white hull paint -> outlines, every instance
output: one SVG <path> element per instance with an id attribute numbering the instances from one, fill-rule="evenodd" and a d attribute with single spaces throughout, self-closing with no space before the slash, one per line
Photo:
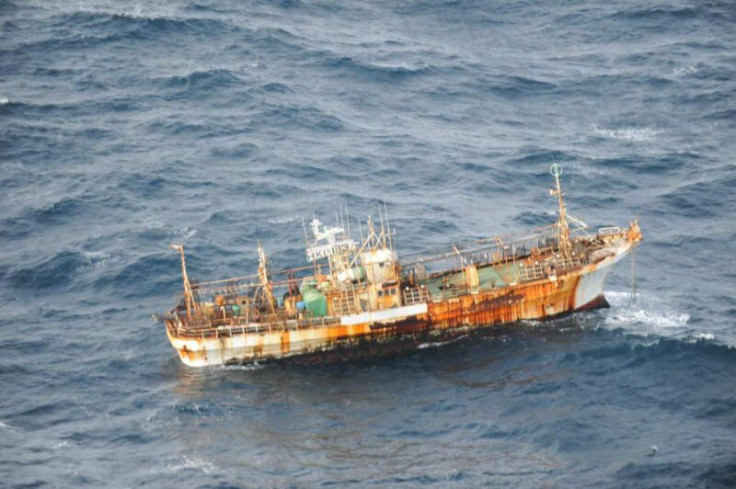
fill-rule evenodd
<path id="1" fill-rule="evenodd" d="M 584 307 L 603 295 L 605 281 L 610 271 L 612 266 L 624 258 L 631 252 L 633 245 L 627 242 L 623 244 L 616 250 L 615 254 L 606 258 L 601 262 L 591 265 L 586 266 L 583 270 L 575 294 L 574 308 L 577 309 Z"/>

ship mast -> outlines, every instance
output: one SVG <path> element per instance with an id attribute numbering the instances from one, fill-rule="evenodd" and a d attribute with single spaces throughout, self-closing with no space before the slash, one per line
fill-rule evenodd
<path id="1" fill-rule="evenodd" d="M 263 248 L 260 239 L 258 245 L 259 263 L 258 274 L 262 285 L 265 292 L 271 313 L 275 314 L 275 303 L 272 290 L 272 285 L 270 281 L 270 275 L 268 263 L 269 259 Z"/>
<path id="2" fill-rule="evenodd" d="M 560 177 L 562 173 L 562 169 L 560 165 L 556 163 L 551 165 L 550 170 L 551 175 L 555 177 L 555 189 L 550 189 L 550 194 L 558 198 L 559 213 L 556 225 L 558 232 L 558 245 L 561 251 L 566 257 L 570 257 L 572 247 L 570 241 L 570 236 L 569 227 L 567 219 L 566 208 L 563 196 L 564 194 L 561 188 Z"/>
<path id="3" fill-rule="evenodd" d="M 193 310 L 198 313 L 195 299 L 194 301 L 193 293 L 186 269 L 184 249 L 183 245 L 178 245 L 171 243 L 170 248 L 179 252 L 181 257 L 182 275 L 185 305 L 187 313 L 187 318 L 191 319 Z"/>

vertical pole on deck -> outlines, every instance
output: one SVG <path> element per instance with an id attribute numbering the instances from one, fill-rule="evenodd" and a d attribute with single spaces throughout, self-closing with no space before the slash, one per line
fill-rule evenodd
<path id="1" fill-rule="evenodd" d="M 569 229 L 566 213 L 566 208 L 560 182 L 560 177 L 562 173 L 562 169 L 560 165 L 555 163 L 550 168 L 551 175 L 554 176 L 556 188 L 550 191 L 550 193 L 558 198 L 559 213 L 557 225 L 558 231 L 558 245 L 564 256 L 571 257 L 571 247 Z"/>
<path id="2" fill-rule="evenodd" d="M 182 272 L 182 276 L 184 292 L 185 305 L 187 313 L 187 318 L 191 319 L 192 315 L 192 309 L 195 309 L 194 302 L 193 293 L 186 269 L 184 249 L 183 245 L 178 245 L 171 243 L 170 248 L 179 252 L 180 253 Z"/>

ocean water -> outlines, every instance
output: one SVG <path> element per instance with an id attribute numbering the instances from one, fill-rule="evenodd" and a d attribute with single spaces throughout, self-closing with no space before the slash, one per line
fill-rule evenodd
<path id="1" fill-rule="evenodd" d="M 230 1 L 0 0 L 0 487 L 735 487 L 736 471 L 736 5 L 731 1 L 657 0 L 516 2 L 458 0 Z M 548 167 L 560 162 L 570 212 L 595 228 L 639 218 L 645 238 L 632 261 L 621 263 L 606 283 L 611 308 L 548 322 L 511 325 L 485 335 L 382 360 L 313 367 L 282 366 L 197 369 L 183 367 L 152 315 L 172 307 L 181 288 L 177 255 L 166 248 L 171 241 L 186 245 L 190 275 L 205 280 L 250 273 L 256 261 L 256 240 L 261 239 L 277 268 L 303 264 L 301 218 L 330 218 L 345 203 L 354 217 L 375 214 L 379 202 L 386 201 L 400 254 L 434 249 L 480 236 L 511 233 L 554 220 Z M 630 300 L 633 273 L 638 290 L 636 303 Z"/>

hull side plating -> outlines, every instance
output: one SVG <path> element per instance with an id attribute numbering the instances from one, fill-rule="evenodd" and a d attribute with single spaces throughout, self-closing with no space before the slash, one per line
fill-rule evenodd
<path id="1" fill-rule="evenodd" d="M 193 367 L 287 360 L 312 363 L 380 355 L 412 349 L 423 343 L 446 341 L 478 331 L 523 320 L 547 319 L 577 311 L 609 306 L 603 294 L 603 286 L 611 265 L 623 258 L 631 250 L 629 246 L 595 265 L 586 266 L 578 272 L 505 288 L 501 290 L 481 291 L 456 298 L 399 308 L 398 314 L 390 314 L 391 310 L 332 319 L 327 318 L 319 325 L 302 329 L 292 329 L 287 325 L 281 330 L 254 332 L 235 327 L 219 328 L 215 336 L 196 338 L 178 336 L 175 324 L 169 322 L 167 332 L 171 343 L 178 351 L 182 362 Z"/>

